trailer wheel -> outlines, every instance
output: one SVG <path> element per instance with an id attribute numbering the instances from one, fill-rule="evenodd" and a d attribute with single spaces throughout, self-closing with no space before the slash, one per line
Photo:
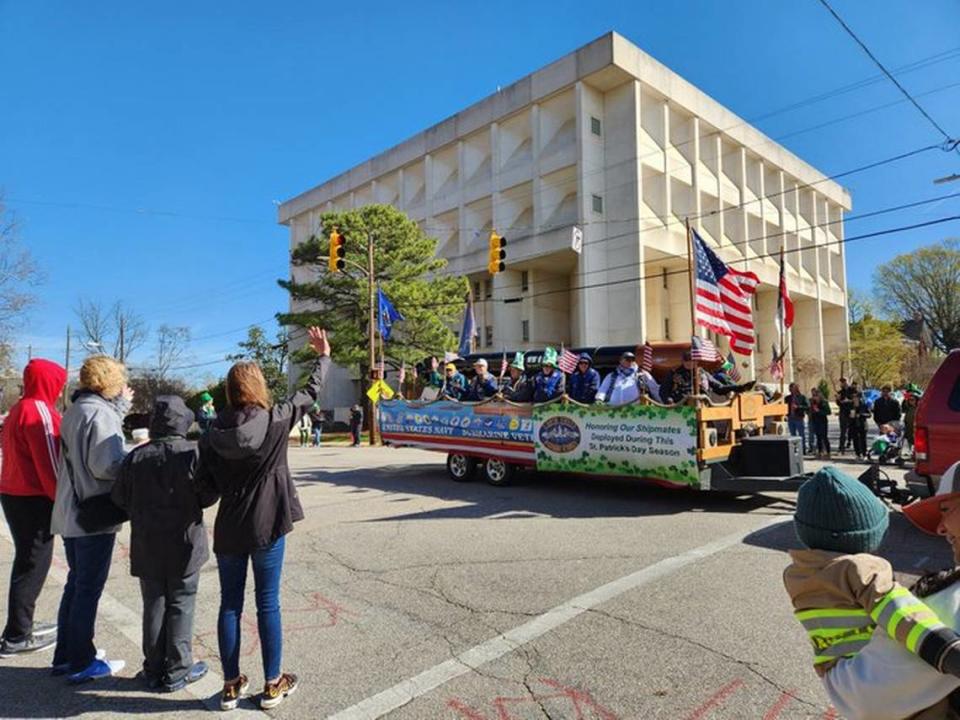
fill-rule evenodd
<path id="1" fill-rule="evenodd" d="M 477 462 L 474 458 L 461 454 L 449 454 L 446 463 L 448 473 L 451 479 L 458 482 L 466 482 L 470 481 L 474 478 Z"/>
<path id="2" fill-rule="evenodd" d="M 486 480 L 490 485 L 497 486 L 505 486 L 510 484 L 516 471 L 516 467 L 498 458 L 490 458 L 485 461 L 483 473 Z"/>

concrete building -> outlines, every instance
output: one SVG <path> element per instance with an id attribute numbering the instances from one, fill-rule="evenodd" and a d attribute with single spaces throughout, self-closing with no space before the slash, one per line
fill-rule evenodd
<path id="1" fill-rule="evenodd" d="M 439 253 L 448 258 L 450 270 L 468 277 L 475 294 L 481 348 L 542 348 L 545 344 L 576 346 L 687 339 L 691 335 L 685 217 L 726 262 L 757 272 L 762 282 L 753 309 L 759 342 L 744 374 L 765 377 L 775 330 L 780 243 L 787 249 L 788 284 L 796 309 L 787 373 L 804 365 L 811 380 L 822 375 L 824 362 L 848 349 L 842 213 L 851 208 L 849 193 L 616 33 L 608 34 L 376 156 L 280 205 L 278 221 L 291 227 L 291 248 L 312 234 L 319 212 L 376 202 L 396 205 L 439 240 Z M 488 235 L 491 228 L 508 238 L 506 271 L 491 278 L 486 272 Z"/>

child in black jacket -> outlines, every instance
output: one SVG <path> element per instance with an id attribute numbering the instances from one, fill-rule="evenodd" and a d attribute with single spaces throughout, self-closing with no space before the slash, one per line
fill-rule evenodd
<path id="1" fill-rule="evenodd" d="M 143 668 L 138 676 L 151 688 L 174 692 L 203 677 L 207 671 L 206 662 L 193 662 L 192 651 L 194 608 L 201 567 L 210 555 L 202 514 L 203 504 L 195 482 L 198 452 L 196 443 L 185 440 L 195 415 L 178 396 L 160 396 L 156 400 L 151 419 L 150 442 L 134 449 L 125 459 L 111 495 L 113 502 L 127 511 L 131 521 L 130 574 L 139 578 L 143 603 Z"/>

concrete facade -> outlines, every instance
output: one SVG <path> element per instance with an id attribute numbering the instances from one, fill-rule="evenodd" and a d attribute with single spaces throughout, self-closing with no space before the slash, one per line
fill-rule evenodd
<path id="1" fill-rule="evenodd" d="M 849 193 L 617 34 L 611 32 L 398 145 L 280 205 L 278 221 L 290 227 L 292 248 L 315 232 L 320 212 L 378 202 L 397 206 L 439 240 L 438 252 L 449 260 L 449 271 L 468 277 L 475 294 L 481 349 L 621 344 L 687 338 L 691 335 L 685 227 L 686 218 L 727 263 L 756 272 L 762 281 L 755 300 L 754 319 L 758 335 L 757 352 L 745 361 L 744 375 L 766 378 L 774 330 L 780 247 L 786 248 L 789 290 L 797 308 L 787 373 L 795 363 L 819 368 L 848 349 L 843 213 L 851 208 Z M 487 238 L 491 228 L 508 238 L 506 271 L 491 278 L 486 271 Z M 725 353 L 726 339 L 714 339 Z"/>

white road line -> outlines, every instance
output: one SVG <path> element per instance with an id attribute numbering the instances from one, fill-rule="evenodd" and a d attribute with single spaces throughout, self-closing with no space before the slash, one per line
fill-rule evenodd
<path id="1" fill-rule="evenodd" d="M 142 615 L 130 609 L 104 590 L 101 596 L 98 611 L 98 620 L 108 624 L 118 631 L 138 649 L 138 654 L 142 643 Z M 185 691 L 199 700 L 209 709 L 219 711 L 219 694 L 222 689 L 222 678 L 211 668 L 204 678 L 187 686 Z M 56 565 L 52 565 L 48 574 L 61 585 L 65 585 L 68 571 Z M 0 536 L 12 544 L 12 538 L 6 523 L 0 523 Z M 138 662 L 127 663 L 127 670 L 136 669 L 139 665 L 139 653 Z"/>
<path id="2" fill-rule="evenodd" d="M 327 720 L 375 720 L 450 681 L 503 656 L 557 628 L 575 617 L 616 597 L 673 573 L 686 566 L 741 543 L 746 536 L 780 523 L 789 522 L 789 518 L 778 516 L 768 519 L 748 532 L 739 532 L 658 562 L 578 596 L 517 627 L 497 636 L 419 674 L 330 716 Z"/>

